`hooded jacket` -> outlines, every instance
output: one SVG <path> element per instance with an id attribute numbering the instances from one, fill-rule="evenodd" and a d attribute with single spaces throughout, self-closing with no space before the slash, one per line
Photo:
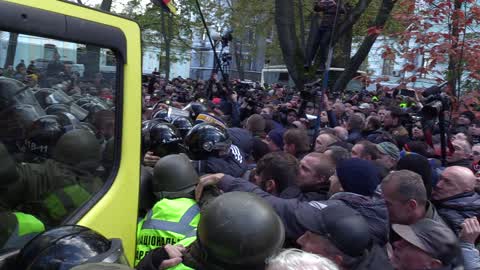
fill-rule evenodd
<path id="1" fill-rule="evenodd" d="M 461 225 L 465 219 L 476 216 L 480 216 L 480 195 L 475 192 L 468 192 L 457 195 L 441 200 L 433 202 L 436 207 L 438 212 L 453 231 L 458 235 L 462 229 Z"/>

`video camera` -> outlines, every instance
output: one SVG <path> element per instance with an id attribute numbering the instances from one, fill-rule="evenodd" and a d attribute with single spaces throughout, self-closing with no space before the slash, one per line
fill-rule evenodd
<path id="1" fill-rule="evenodd" d="M 304 91 L 303 89 L 300 93 L 300 97 L 304 100 L 309 101 L 316 103 L 315 102 L 317 96 L 321 96 L 322 86 L 322 79 L 319 79 L 315 81 L 304 85 Z"/>
<path id="2" fill-rule="evenodd" d="M 442 112 L 449 109 L 451 105 L 449 97 L 444 91 L 443 93 L 443 88 L 447 85 L 447 81 L 437 86 L 433 86 L 425 90 L 422 94 L 426 99 L 426 105 L 421 109 L 421 114 L 426 120 L 430 120 L 435 118 Z"/>

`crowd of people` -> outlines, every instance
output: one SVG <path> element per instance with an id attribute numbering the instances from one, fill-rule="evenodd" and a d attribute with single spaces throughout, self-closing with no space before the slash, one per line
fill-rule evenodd
<path id="1" fill-rule="evenodd" d="M 477 178 L 480 156 L 479 123 L 473 111 L 455 112 L 444 90 L 435 87 L 405 95 L 401 89 L 383 89 L 373 92 L 320 94 L 310 89 L 300 91 L 277 84 L 262 86 L 251 82 L 233 81 L 228 87 L 213 77 L 207 82 L 176 78 L 171 82 L 152 76 L 143 89 L 145 99 L 143 137 L 149 137 L 149 144 L 144 144 L 144 158 L 145 174 L 152 170 L 153 182 L 167 182 L 185 178 L 175 171 L 167 177 L 160 177 L 162 164 L 172 153 L 185 152 L 200 178 L 191 176 L 189 188 L 181 190 L 171 187 L 154 190 L 153 209 L 146 207 L 147 218 L 168 219 L 168 208 L 155 208 L 168 200 L 189 197 L 191 205 L 198 205 L 199 224 L 190 223 L 195 229 L 197 237 L 165 235 L 162 228 L 158 227 L 157 236 L 173 239 L 166 245 L 150 246 L 150 253 L 141 242 L 142 253 L 137 255 L 138 269 L 151 269 L 182 262 L 195 269 L 479 269 L 480 259 L 476 246 L 480 228 L 477 218 L 480 212 Z M 228 222 L 230 229 L 202 226 L 202 220 L 208 213 L 204 190 L 208 190 L 207 197 L 221 191 L 227 197 L 239 192 L 253 193 L 264 199 L 282 221 L 285 232 L 283 248 L 293 248 L 278 254 L 278 243 L 269 239 L 271 246 L 256 250 L 257 243 L 245 233 L 263 240 L 268 231 L 253 221 L 255 217 L 236 209 L 238 220 L 228 214 L 218 217 L 217 223 Z M 248 263 L 248 250 L 232 250 L 232 245 L 242 245 L 239 238 L 260 256 L 254 265 Z M 156 233 L 142 228 L 140 223 L 139 240 Z M 159 129 L 182 135 L 161 137 Z M 187 110 L 190 115 L 177 115 L 172 107 Z M 254 212 L 256 208 L 237 202 L 238 207 Z M 228 256 L 243 256 L 245 260 L 243 265 Z M 223 240 L 207 238 L 211 234 L 218 234 Z M 445 131 L 444 146 L 442 150 L 442 124 Z M 438 100 L 443 107 L 431 105 Z M 265 253 L 275 246 L 276 252 Z M 173 246 L 180 243 L 188 248 Z M 224 243 L 234 239 L 236 243 Z"/>
<path id="2" fill-rule="evenodd" d="M 429 269 L 480 269 L 480 257 L 478 249 L 480 202 L 477 179 L 480 173 L 480 123 L 473 111 L 456 111 L 442 88 L 432 88 L 407 94 L 401 89 L 382 89 L 372 92 L 323 93 L 313 83 L 301 91 L 278 83 L 263 86 L 249 81 L 231 80 L 227 85 L 214 76 L 208 81 L 176 78 L 170 81 L 154 74 L 144 77 L 142 88 L 142 149 L 139 213 L 135 262 L 131 262 L 138 270 L 163 269 L 315 269 L 334 270 L 391 269 L 406 270 Z M 10 244 L 15 226 L 28 216 L 29 224 L 37 224 L 35 234 L 56 226 L 74 209 L 89 199 L 105 182 L 113 166 L 115 85 L 99 76 L 87 84 L 76 81 L 76 75 L 61 70 L 55 81 L 46 74 L 22 78 L 0 77 L 3 95 L 8 102 L 1 103 L 3 110 L 25 118 L 26 112 L 36 112 L 21 126 L 1 133 L 0 157 L 2 161 L 1 213 L 10 221 L 0 226 L 1 246 Z M 119 265 L 92 264 L 77 269 L 125 269 Z M 14 196 L 19 192 L 31 194 L 25 198 Z M 32 238 L 27 237 L 16 244 L 22 246 Z M 19 128 L 23 133 L 11 133 Z"/>

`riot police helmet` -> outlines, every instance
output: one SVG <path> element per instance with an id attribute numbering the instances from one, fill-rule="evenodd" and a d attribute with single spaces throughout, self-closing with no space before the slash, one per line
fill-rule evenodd
<path id="1" fill-rule="evenodd" d="M 52 104 L 45 108 L 46 115 L 47 114 L 52 115 L 61 112 L 65 112 L 69 113 L 70 111 L 69 107 L 67 105 L 63 104 Z"/>
<path id="2" fill-rule="evenodd" d="M 39 157 L 48 158 L 52 158 L 53 150 L 61 136 L 66 133 L 66 128 L 62 124 L 57 116 L 51 115 L 47 115 L 41 117 L 35 121 L 29 129 L 26 136 L 25 140 L 25 144 L 26 152 L 34 155 Z"/>
<path id="3" fill-rule="evenodd" d="M 223 194 L 216 198 L 202 209 L 202 215 L 197 230 L 197 240 L 201 249 L 205 254 L 207 262 L 225 269 L 263 269 L 264 264 L 266 259 L 273 255 L 281 249 L 283 245 L 285 237 L 285 230 L 282 221 L 271 206 L 263 199 L 252 193 L 240 192 L 232 192 Z"/>
<path id="4" fill-rule="evenodd" d="M 85 227 L 76 225 L 67 225 L 49 230 L 38 235 L 22 248 L 16 260 L 17 267 L 14 269 L 25 270 L 66 270 L 82 264 L 103 262 L 108 263 L 118 263 L 128 265 L 124 252 L 122 243 L 120 239 L 108 239 L 97 232 Z"/>
<path id="5" fill-rule="evenodd" d="M 199 177 L 186 154 L 174 154 L 162 157 L 156 164 L 153 171 L 152 189 L 157 199 L 166 198 L 185 197 L 186 194 L 191 194 L 194 190 L 198 182 Z"/>
<path id="6" fill-rule="evenodd" d="M 187 106 L 183 108 L 183 110 L 188 111 L 189 111 L 191 119 L 196 119 L 199 114 L 208 112 L 208 108 L 203 103 L 197 102 L 192 102 L 187 105 Z"/>
<path id="7" fill-rule="evenodd" d="M 0 77 L 0 89 L 3 91 L 0 91 L 0 112 L 12 106 L 26 104 L 34 106 L 39 106 L 39 105 L 31 88 L 19 81 L 14 79 L 4 77 Z"/>
<path id="8" fill-rule="evenodd" d="M 153 119 L 157 119 L 162 120 L 165 122 L 166 122 L 170 123 L 171 121 L 170 117 L 168 116 L 168 112 L 169 111 L 161 109 L 163 110 L 159 110 L 153 113 L 151 118 Z"/>
<path id="9" fill-rule="evenodd" d="M 204 160 L 209 157 L 214 156 L 218 157 L 228 154 L 232 142 L 230 138 L 226 129 L 218 125 L 212 123 L 208 123 L 204 122 L 206 123 L 201 123 L 194 126 L 185 137 L 185 145 L 188 151 L 190 158 L 194 160 Z"/>
<path id="10" fill-rule="evenodd" d="M 183 152 L 182 138 L 174 126 L 170 124 L 166 123 L 158 123 L 150 128 L 148 135 L 149 135 L 149 150 L 152 151 L 155 156 L 161 157 L 165 156 L 169 154 L 174 154 Z"/>
<path id="11" fill-rule="evenodd" d="M 100 164 L 102 155 L 101 154 L 101 146 L 95 135 L 88 131 L 83 129 L 75 129 L 62 135 L 54 148 L 53 157 L 56 161 L 64 163 L 80 169 L 89 170 L 87 171 L 95 170 Z"/>
<path id="12" fill-rule="evenodd" d="M 193 127 L 193 125 L 189 118 L 181 116 L 173 120 L 172 123 L 177 129 L 183 138 L 185 138 L 188 133 Z"/>

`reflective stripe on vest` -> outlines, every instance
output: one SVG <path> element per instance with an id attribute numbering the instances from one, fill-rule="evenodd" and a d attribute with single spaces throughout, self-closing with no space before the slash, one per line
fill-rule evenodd
<path id="1" fill-rule="evenodd" d="M 195 200 L 186 198 L 171 199 L 163 199 L 155 204 L 155 205 L 147 214 L 145 219 L 138 224 L 137 233 L 137 250 L 135 258 L 135 265 L 137 265 L 140 261 L 149 251 L 167 244 L 175 244 L 180 241 L 185 240 L 183 244 L 187 246 L 196 240 L 196 230 L 200 217 L 200 210 Z"/>
<path id="2" fill-rule="evenodd" d="M 59 223 L 68 215 L 73 211 L 79 207 L 85 202 L 90 199 L 91 195 L 86 189 L 79 185 L 72 185 L 60 189 L 55 191 L 43 200 L 43 205 L 47 214 L 49 221 L 53 223 Z"/>
<path id="3" fill-rule="evenodd" d="M 170 270 L 196 270 L 187 266 L 182 263 L 179 264 L 173 267 L 169 268 L 166 269 Z"/>
<path id="4" fill-rule="evenodd" d="M 24 245 L 38 234 L 45 231 L 45 227 L 42 222 L 32 215 L 27 214 L 19 212 L 12 213 L 16 216 L 17 224 L 14 230 L 2 248 L 5 249 L 12 248 L 16 248 L 23 247 Z"/>

